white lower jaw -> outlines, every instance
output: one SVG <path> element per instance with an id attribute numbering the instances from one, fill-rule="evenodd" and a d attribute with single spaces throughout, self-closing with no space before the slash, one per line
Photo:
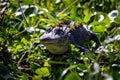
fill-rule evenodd
<path id="1" fill-rule="evenodd" d="M 66 52 L 67 52 L 68 48 L 68 46 L 53 46 L 55 47 L 51 46 L 46 46 L 49 51 L 53 54 L 62 54 Z"/>
<path id="2" fill-rule="evenodd" d="M 61 44 L 49 43 L 45 43 L 42 45 L 46 46 L 47 49 L 50 53 L 55 54 L 62 54 L 66 52 L 67 52 L 67 51 L 69 47 L 68 45 Z"/>

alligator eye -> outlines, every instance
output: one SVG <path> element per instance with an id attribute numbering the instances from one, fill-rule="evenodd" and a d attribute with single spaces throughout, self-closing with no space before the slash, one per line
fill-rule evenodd
<path id="1" fill-rule="evenodd" d="M 51 32 L 52 28 L 47 28 L 46 31 L 47 33 Z"/>
<path id="2" fill-rule="evenodd" d="M 57 29 L 55 30 L 55 34 L 61 35 L 59 34 L 64 34 L 64 31 L 61 29 Z"/>

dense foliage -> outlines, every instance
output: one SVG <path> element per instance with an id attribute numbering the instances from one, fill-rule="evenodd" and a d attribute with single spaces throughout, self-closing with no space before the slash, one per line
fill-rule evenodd
<path id="1" fill-rule="evenodd" d="M 0 80 L 4 79 L 13 80 L 69 80 L 120 80 L 120 43 L 119 45 L 120 39 L 120 1 L 118 0 L 1 0 L 0 3 Z M 95 44 L 91 41 L 87 47 L 95 53 L 92 54 L 88 52 L 84 53 L 79 52 L 79 50 L 72 45 L 70 45 L 71 49 L 72 50 L 62 55 L 53 55 L 49 53 L 50 52 L 46 50 L 45 46 L 41 45 L 36 47 L 32 50 L 30 52 L 29 48 L 32 43 L 35 42 L 39 41 L 39 38 L 46 28 L 51 27 L 60 23 L 64 21 L 65 20 L 71 20 L 82 23 L 84 26 L 96 33 L 99 39 L 100 39 L 101 45 L 97 50 L 93 50 L 94 45 Z"/>

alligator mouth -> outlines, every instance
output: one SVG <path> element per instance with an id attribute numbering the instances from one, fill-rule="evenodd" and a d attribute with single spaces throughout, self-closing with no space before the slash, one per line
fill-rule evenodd
<path id="1" fill-rule="evenodd" d="M 49 38 L 46 38 L 40 39 L 40 42 L 44 44 L 60 44 L 66 42 L 67 38 L 67 36 L 61 36 L 63 37 L 53 39 Z"/>
<path id="2" fill-rule="evenodd" d="M 48 39 L 50 40 L 41 39 L 40 42 L 44 44 L 57 44 L 55 43 L 60 44 L 57 42 L 61 39 L 59 38 L 57 39 Z"/>
<path id="3" fill-rule="evenodd" d="M 55 42 L 53 41 L 40 41 L 41 43 L 46 44 L 55 44 Z"/>

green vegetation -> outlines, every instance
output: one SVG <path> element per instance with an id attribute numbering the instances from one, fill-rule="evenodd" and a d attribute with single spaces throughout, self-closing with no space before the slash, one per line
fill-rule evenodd
<path id="1" fill-rule="evenodd" d="M 0 80 L 120 80 L 120 1 L 118 0 L 1 0 L 0 3 Z M 34 49 L 30 51 L 28 50 L 31 44 L 38 41 L 40 36 L 45 30 L 46 28 L 51 27 L 58 24 L 62 22 L 64 20 L 73 20 L 81 23 L 89 29 L 96 33 L 99 39 L 100 39 L 101 45 L 97 50 L 92 50 L 95 52 L 94 54 L 88 53 L 82 53 L 77 50 L 74 46 L 75 45 L 71 45 L 71 51 L 68 52 L 62 55 L 53 55 L 49 53 L 43 45 L 35 47 Z M 94 42 L 90 42 L 88 46 L 88 47 L 91 51 L 93 48 L 95 46 L 90 44 Z M 4 5 L 4 1 L 8 1 L 6 5 Z"/>

